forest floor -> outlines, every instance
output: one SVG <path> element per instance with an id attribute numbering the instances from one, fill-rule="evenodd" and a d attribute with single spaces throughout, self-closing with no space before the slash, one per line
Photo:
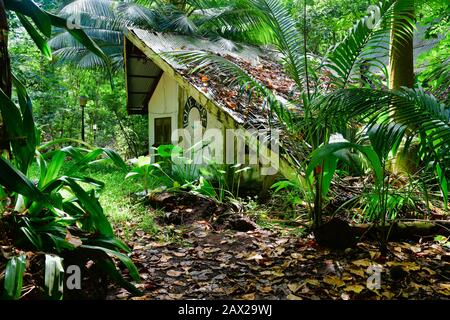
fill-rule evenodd
<path id="1" fill-rule="evenodd" d="M 143 282 L 136 285 L 145 295 L 133 298 L 126 290 L 111 286 L 109 292 L 108 299 L 239 299 L 247 300 L 262 299 L 344 299 L 450 299 L 450 249 L 444 241 L 440 243 L 432 238 L 414 242 L 389 242 L 387 257 L 381 257 L 376 243 L 360 242 L 356 247 L 343 250 L 330 250 L 317 245 L 312 235 L 299 236 L 285 231 L 281 228 L 268 230 L 236 222 L 219 221 L 224 208 L 210 206 L 204 199 L 199 202 L 189 199 L 169 205 L 165 210 L 148 208 L 148 214 L 154 214 L 160 230 L 166 237 L 162 240 L 151 233 L 133 227 L 130 221 L 127 227 L 118 227 L 117 231 L 133 251 L 131 256 L 139 271 Z"/>

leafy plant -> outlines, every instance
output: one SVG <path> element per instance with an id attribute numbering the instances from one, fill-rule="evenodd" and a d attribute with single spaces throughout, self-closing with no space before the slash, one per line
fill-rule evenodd
<path id="1" fill-rule="evenodd" d="M 135 161 L 133 161 L 133 169 L 126 175 L 125 179 L 134 178 L 134 179 L 138 179 L 140 180 L 145 193 L 148 194 L 149 190 L 149 184 L 151 183 L 150 180 L 152 176 L 152 169 L 155 168 L 151 165 L 149 156 L 141 156 Z"/>
<path id="2" fill-rule="evenodd" d="M 116 268 L 112 257 L 119 259 L 129 270 L 132 278 L 136 281 L 140 280 L 137 270 L 128 256 L 121 252 L 130 252 L 129 248 L 114 236 L 112 228 L 98 201 L 98 194 L 103 186 L 102 182 L 87 177 L 74 175 L 75 167 L 66 175 L 61 175 L 60 171 L 65 159 L 69 155 L 74 161 L 77 169 L 97 161 L 99 156 L 104 153 L 122 169 L 127 167 L 114 151 L 107 149 L 89 150 L 71 147 L 67 147 L 48 154 L 41 154 L 36 151 L 39 141 L 33 117 L 31 100 L 21 82 L 11 74 L 7 44 L 1 41 L 2 57 L 0 99 L 0 111 L 2 123 L 2 138 L 7 137 L 0 147 L 6 147 L 6 154 L 10 159 L 3 158 L 4 152 L 0 149 L 0 187 L 3 200 L 12 201 L 15 210 L 6 216 L 2 215 L 2 223 L 7 219 L 13 234 L 14 245 L 20 249 L 29 249 L 46 253 L 45 284 L 48 296 L 59 300 L 63 295 L 61 283 L 64 257 L 70 253 L 78 258 L 77 262 L 81 264 L 85 263 L 84 258 L 88 257 L 98 265 L 102 265 L 110 277 L 135 294 L 140 293 L 133 285 L 124 280 Z M 51 53 L 45 39 L 50 36 L 52 26 L 67 29 L 72 36 L 95 54 L 106 61 L 109 67 L 108 57 L 104 53 L 81 29 L 71 28 L 66 20 L 43 10 L 30 0 L 12 1 L 0 2 L 0 15 L 2 26 L 7 25 L 5 9 L 18 14 L 20 20 L 38 47 L 45 56 L 49 57 Z M 5 297 L 15 299 L 19 298 L 21 294 L 26 257 L 22 255 L 8 260 L 3 292 Z M 36 160 L 40 170 L 40 176 L 36 183 L 27 177 L 28 168 Z M 19 107 L 11 99 L 11 89 L 13 83 L 17 95 Z"/>
<path id="3" fill-rule="evenodd" d="M 102 49 L 109 55 L 113 64 L 114 70 L 119 71 L 123 64 L 123 30 L 127 27 L 132 27 L 155 31 L 180 34 L 197 37 L 206 37 L 226 48 L 238 48 L 238 41 L 244 41 L 258 43 L 266 43 L 271 37 L 270 33 L 256 29 L 261 22 L 250 2 L 243 0 L 221 1 L 214 0 L 198 1 L 147 1 L 125 2 L 105 0 L 90 0 L 88 5 L 85 0 L 77 0 L 68 4 L 61 10 L 60 15 L 66 17 L 77 17 L 76 22 L 85 28 L 88 35 L 97 42 Z M 50 43 L 56 54 L 62 60 L 83 68 L 105 67 L 105 63 L 82 45 L 74 41 L 67 30 L 63 30 L 51 39 Z"/>
<path id="4" fill-rule="evenodd" d="M 156 191 L 160 190 L 162 185 L 168 190 L 172 191 L 185 190 L 195 193 L 201 194 L 212 198 L 219 202 L 223 202 L 227 198 L 239 195 L 239 187 L 243 173 L 249 169 L 249 167 L 243 167 L 239 164 L 230 166 L 220 165 L 211 162 L 204 166 L 196 165 L 192 159 L 195 157 L 195 146 L 189 149 L 186 156 L 182 148 L 171 145 L 162 145 L 155 149 L 155 158 L 160 160 L 152 163 L 150 157 L 140 157 L 135 161 L 133 170 L 127 174 L 126 178 L 134 178 L 140 180 L 147 195 L 151 186 L 156 187 Z"/>
<path id="5" fill-rule="evenodd" d="M 8 262 L 6 266 L 5 273 L 4 288 L 3 297 L 7 299 L 19 299 L 21 294 L 22 287 L 23 281 L 23 276 L 25 271 L 26 263 L 26 256 L 23 254 L 17 257 L 12 257 Z"/>
<path id="6" fill-rule="evenodd" d="M 252 2 L 265 23 L 263 28 L 270 28 L 275 36 L 275 43 L 286 71 L 294 81 L 300 98 L 285 105 L 276 104 L 273 93 L 235 64 L 225 59 L 206 52 L 195 52 L 185 55 L 174 51 L 173 56 L 189 65 L 195 65 L 194 71 L 201 69 L 207 72 L 218 68 L 231 75 L 234 80 L 251 92 L 255 92 L 264 97 L 264 105 L 269 105 L 277 120 L 281 121 L 287 134 L 291 133 L 291 137 L 303 152 L 289 150 L 297 165 L 299 178 L 288 185 L 284 182 L 276 184 L 275 188 L 296 186 L 300 189 L 307 189 L 303 197 L 308 201 L 315 227 L 320 225 L 323 199 L 327 192 L 336 166 L 336 154 L 325 148 L 332 133 L 345 133 L 350 130 L 358 132 L 359 137 L 353 137 L 353 142 L 368 134 L 376 156 L 371 152 L 371 157 L 381 164 L 381 169 L 376 166 L 377 188 L 385 190 L 386 185 L 381 183 L 388 153 L 397 151 L 401 143 L 408 148 L 413 138 L 418 137 L 422 144 L 421 155 L 433 168 L 445 199 L 447 191 L 446 168 L 445 158 L 447 145 L 444 141 L 447 134 L 448 117 L 446 108 L 429 95 L 419 90 L 405 89 L 394 91 L 386 90 L 385 79 L 389 78 L 387 67 L 380 57 L 391 55 L 409 39 L 414 29 L 414 23 L 409 10 L 414 4 L 409 0 L 385 0 L 372 7 L 372 12 L 356 22 L 344 39 L 330 48 L 319 65 L 308 53 L 305 29 L 300 30 L 283 4 L 276 0 L 254 0 Z M 321 152 L 330 151 L 334 156 L 330 159 L 322 157 L 316 152 L 320 148 Z M 306 20 L 308 13 L 304 1 L 302 16 Z M 304 177 L 307 171 L 313 173 L 313 179 Z M 380 16 L 375 20 L 375 12 Z M 298 114 L 290 112 L 293 108 Z M 278 127 L 280 122 L 273 121 Z M 319 163 L 311 159 L 320 159 Z M 354 144 L 350 149 L 357 149 Z"/>
<path id="7" fill-rule="evenodd" d="M 434 172 L 442 193 L 446 205 L 448 201 L 448 193 L 446 171 L 448 164 L 448 145 L 445 138 L 450 134 L 449 120 L 450 120 L 448 108 L 433 97 L 419 89 L 404 89 L 396 91 L 389 91 L 362 89 L 347 89 L 331 94 L 329 98 L 328 106 L 323 109 L 323 115 L 331 110 L 344 119 L 357 119 L 367 121 L 366 132 L 380 159 L 386 163 L 389 154 L 393 156 L 397 154 L 402 142 L 404 146 L 403 150 L 408 150 L 413 141 L 417 141 L 420 146 L 418 157 L 426 169 Z"/>
<path id="8" fill-rule="evenodd" d="M 80 256 L 80 264 L 84 255 L 88 255 L 95 261 L 100 253 L 104 259 L 117 258 L 126 265 L 135 281 L 139 281 L 139 276 L 135 267 L 129 258 L 119 251 L 130 252 L 129 248 L 114 236 L 112 228 L 104 213 L 98 201 L 98 194 L 105 185 L 101 182 L 87 177 L 61 176 L 59 172 L 66 157 L 65 151 L 57 151 L 50 162 L 46 162 L 41 155 L 39 159 L 40 176 L 36 185 L 4 159 L 0 158 L 0 165 L 2 172 L 0 179 L 0 184 L 6 188 L 16 200 L 16 213 L 13 215 L 17 246 L 54 254 L 46 260 L 46 283 L 49 297 L 62 298 L 62 286 L 54 287 L 54 283 L 60 281 L 60 273 L 55 271 L 62 268 L 62 257 L 68 252 Z M 109 268 L 108 271 L 111 278 L 117 280 L 120 276 L 117 270 Z M 136 294 L 140 293 L 132 285 L 127 283 L 126 288 Z M 82 187 L 81 183 L 92 188 L 87 191 Z"/>
<path id="9" fill-rule="evenodd" d="M 434 237 L 434 241 L 435 241 L 442 245 L 448 247 L 446 248 L 450 248 L 450 243 L 449 238 L 442 235 L 438 235 Z"/>

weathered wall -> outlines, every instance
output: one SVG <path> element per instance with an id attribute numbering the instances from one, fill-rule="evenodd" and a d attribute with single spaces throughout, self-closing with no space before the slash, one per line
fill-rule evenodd
<path id="1" fill-rule="evenodd" d="M 178 111 L 179 107 L 178 98 L 178 84 L 171 76 L 164 72 L 149 102 L 149 141 L 150 148 L 154 145 L 155 141 L 154 127 L 154 119 L 157 118 L 172 117 L 172 131 L 176 130 L 178 126 Z M 149 154 L 153 154 L 152 149 Z"/>
<path id="2" fill-rule="evenodd" d="M 235 129 L 234 123 L 230 125 L 221 117 L 221 113 L 214 114 L 209 110 L 207 108 L 207 123 L 206 130 L 207 134 L 203 137 L 205 141 L 209 141 L 209 139 L 215 139 L 216 143 L 208 146 L 203 149 L 206 154 L 206 156 L 216 160 L 216 162 L 225 163 L 227 158 L 226 150 L 234 149 L 233 153 L 237 154 L 238 143 L 233 147 L 227 147 L 227 135 L 226 130 L 229 129 Z M 244 158 L 244 164 L 239 168 L 248 167 L 252 168 L 242 174 L 245 181 L 261 181 L 262 177 L 260 173 L 260 166 L 254 161 L 250 164 L 248 153 Z M 178 124 L 180 128 L 183 128 L 183 114 L 186 103 L 191 95 L 185 90 L 180 90 L 179 93 L 180 108 Z M 194 126 L 194 123 L 188 123 L 188 128 Z M 192 131 L 190 135 L 195 135 Z M 234 159 L 239 159 L 236 155 Z M 228 135 L 228 140 L 231 140 L 229 136 Z M 243 149 L 241 152 L 245 152 Z"/>
<path id="3" fill-rule="evenodd" d="M 151 147 L 155 142 L 154 128 L 153 127 L 155 118 L 172 117 L 172 131 L 174 132 L 178 129 L 184 129 L 183 116 L 184 109 L 187 101 L 191 95 L 186 89 L 179 87 L 177 83 L 168 73 L 164 73 L 156 88 L 155 92 L 149 102 L 149 139 Z M 224 120 L 221 113 L 212 113 L 210 108 L 205 108 L 207 113 L 207 124 L 206 128 L 207 135 L 203 136 L 204 141 L 217 141 L 215 143 L 203 148 L 203 153 L 196 151 L 198 155 L 196 161 L 201 162 L 205 155 L 207 158 L 214 159 L 218 162 L 225 163 L 227 155 L 225 154 L 227 137 L 226 129 L 235 129 L 235 123 L 231 124 Z M 243 180 L 247 181 L 260 182 L 266 177 L 260 175 L 260 165 L 253 163 L 251 165 L 247 154 L 242 167 L 251 167 L 251 169 L 242 174 Z M 177 144 L 181 140 L 176 138 L 178 135 L 172 135 L 172 143 Z M 194 123 L 188 122 L 187 127 L 188 129 L 194 126 Z M 184 147 L 193 143 L 198 142 L 193 139 L 190 144 L 180 144 Z M 192 128 L 190 134 L 192 138 L 195 134 Z M 237 153 L 237 144 L 234 148 L 234 152 Z M 255 188 L 260 188 L 260 186 L 255 185 Z M 205 132 L 204 127 L 201 131 Z"/>

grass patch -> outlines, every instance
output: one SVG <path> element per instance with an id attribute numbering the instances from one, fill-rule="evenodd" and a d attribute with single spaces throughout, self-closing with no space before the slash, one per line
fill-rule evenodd
<path id="1" fill-rule="evenodd" d="M 105 183 L 105 187 L 100 196 L 100 202 L 104 209 L 105 213 L 114 225 L 124 227 L 125 236 L 131 233 L 138 229 L 150 234 L 157 234 L 159 229 L 154 220 L 152 212 L 147 209 L 142 201 L 139 201 L 137 197 L 132 195 L 142 191 L 142 186 L 136 181 L 132 179 L 125 180 L 126 172 L 121 171 L 112 165 L 102 164 L 95 164 L 84 170 L 83 174 L 99 180 Z"/>
<path id="2" fill-rule="evenodd" d="M 83 170 L 78 171 L 75 174 L 89 177 L 104 182 L 105 186 L 100 195 L 99 201 L 103 208 L 106 215 L 114 227 L 122 227 L 125 238 L 130 238 L 134 231 L 138 229 L 150 234 L 157 234 L 159 229 L 153 218 L 153 213 L 147 209 L 142 201 L 137 201 L 137 197 L 132 195 L 142 191 L 142 186 L 138 181 L 131 179 L 124 180 L 127 173 L 110 164 L 104 162 L 102 163 L 96 163 Z M 31 179 L 37 179 L 39 175 L 39 169 L 37 165 L 34 165 L 30 168 L 29 175 Z M 66 162 L 61 170 L 62 176 L 71 166 L 70 161 Z"/>

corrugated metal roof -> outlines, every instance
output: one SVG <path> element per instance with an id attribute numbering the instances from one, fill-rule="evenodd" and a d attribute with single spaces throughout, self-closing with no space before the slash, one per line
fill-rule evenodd
<path id="1" fill-rule="evenodd" d="M 192 66 L 181 65 L 164 53 L 179 51 L 203 51 L 219 55 L 239 65 L 249 74 L 273 91 L 275 95 L 281 102 L 286 103 L 292 96 L 295 84 L 284 72 L 284 68 L 277 62 L 278 58 L 276 51 L 252 46 L 240 46 L 238 50 L 232 50 L 221 42 L 216 42 L 201 38 L 170 34 L 164 34 L 138 29 L 130 28 L 127 33 L 130 38 L 136 37 L 148 48 L 153 52 L 158 55 L 189 82 L 207 95 L 211 100 L 225 108 L 227 112 L 239 123 L 245 123 L 247 114 L 254 114 L 252 121 L 259 118 L 258 122 L 267 121 L 267 113 L 262 109 L 262 104 L 255 100 L 249 108 L 250 101 L 247 96 L 238 93 L 239 89 L 236 84 L 232 88 L 225 81 L 234 75 L 224 74 L 219 70 L 208 73 L 208 81 L 204 81 L 201 76 L 189 74 L 189 70 Z"/>

